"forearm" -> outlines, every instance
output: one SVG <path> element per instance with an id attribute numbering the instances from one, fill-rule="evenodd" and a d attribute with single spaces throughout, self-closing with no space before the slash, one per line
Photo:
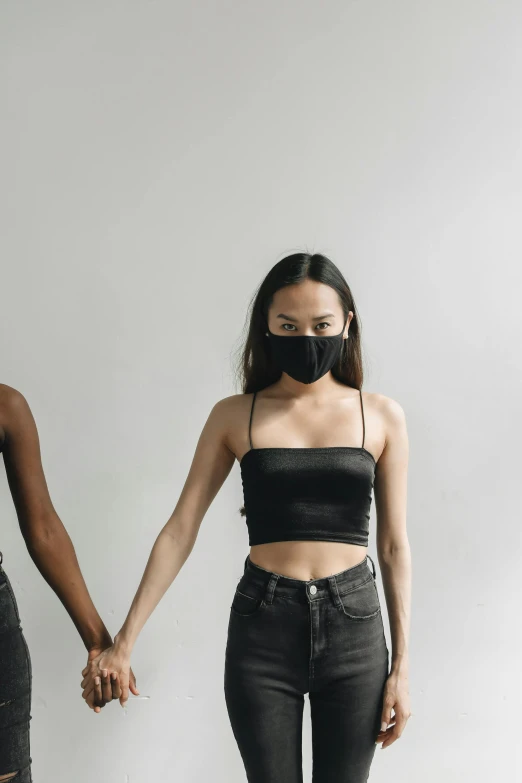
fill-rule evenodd
<path id="1" fill-rule="evenodd" d="M 390 624 L 390 630 L 392 646 L 391 665 L 391 671 L 398 673 L 407 673 L 409 664 L 409 641 L 411 597 L 411 557 L 409 547 L 405 546 L 393 549 L 390 553 L 379 553 L 379 559 Z"/>
<path id="2" fill-rule="evenodd" d="M 141 581 L 124 624 L 115 638 L 115 645 L 129 655 L 139 634 L 147 620 L 176 577 L 190 553 L 194 542 L 186 536 L 173 534 L 173 526 L 171 525 L 160 532 L 153 547 Z"/>
<path id="3" fill-rule="evenodd" d="M 72 542 L 67 532 L 61 523 L 55 525 L 51 519 L 48 526 L 39 524 L 39 533 L 24 536 L 28 550 L 39 571 L 61 601 L 78 631 L 87 650 L 100 647 L 104 648 L 111 644 L 112 640 L 91 599 L 80 569 Z"/>

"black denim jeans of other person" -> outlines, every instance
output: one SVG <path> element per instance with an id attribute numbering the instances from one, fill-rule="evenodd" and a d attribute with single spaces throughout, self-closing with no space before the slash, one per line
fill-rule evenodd
<path id="1" fill-rule="evenodd" d="M 321 579 L 302 581 L 265 570 L 251 561 L 248 555 L 231 604 L 225 659 L 224 686 L 226 704 L 233 732 L 240 751 L 249 783 L 302 783 L 302 720 L 305 694 L 309 693 L 312 733 L 313 783 L 365 783 L 368 779 L 380 726 L 385 682 L 388 675 L 389 653 L 385 637 L 373 561 L 371 572 L 365 559 L 351 568 Z"/>
<path id="2" fill-rule="evenodd" d="M 32 683 L 32 671 L 29 651 L 22 630 L 16 600 L 9 580 L 2 566 L 2 556 L 0 552 L 0 777 L 9 773 L 17 773 L 11 780 L 17 783 L 32 783 L 29 731 Z"/>

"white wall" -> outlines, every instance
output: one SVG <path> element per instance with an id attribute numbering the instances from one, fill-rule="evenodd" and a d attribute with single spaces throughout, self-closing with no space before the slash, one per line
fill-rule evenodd
<path id="1" fill-rule="evenodd" d="M 122 623 L 156 535 L 176 504 L 202 426 L 214 401 L 237 391 L 231 369 L 251 295 L 266 272 L 285 253 L 306 248 L 326 253 L 339 265 L 353 289 L 362 319 L 368 373 L 364 388 L 397 398 L 407 413 L 411 446 L 408 513 L 414 575 L 410 689 L 413 715 L 401 739 L 374 760 L 371 780 L 433 783 L 514 781 L 520 698 L 520 564 L 521 236 L 522 6 L 514 0 L 227 2 L 59 2 L 3 2 L 0 10 L 2 83 L 2 239 L 0 379 L 25 393 L 39 425 L 46 474 L 56 508 L 70 532 L 95 603 L 113 633 Z M 222 682 L 228 611 L 248 547 L 237 464 L 204 520 L 194 553 L 143 631 L 132 661 L 144 699 L 94 715 L 79 697 L 84 650 L 72 623 L 29 559 L 19 529 L 3 471 L 0 477 L 1 550 L 17 596 L 34 669 L 32 748 L 35 783 L 102 783 L 242 781 L 246 778 L 227 717 Z M 305 781 L 312 775 L 308 703 L 304 729 Z M 369 553 L 375 553 L 375 519 Z"/>

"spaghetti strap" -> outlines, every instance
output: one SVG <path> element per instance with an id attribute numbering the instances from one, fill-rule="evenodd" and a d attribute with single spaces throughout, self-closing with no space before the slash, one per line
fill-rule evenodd
<path id="1" fill-rule="evenodd" d="M 365 425 L 364 410 L 362 397 L 362 393 L 361 389 L 359 389 L 360 399 L 361 410 L 363 427 L 363 438 L 361 448 L 364 448 L 365 434 Z"/>
<path id="2" fill-rule="evenodd" d="M 253 411 L 257 392 L 254 392 L 252 400 L 251 410 L 250 413 L 249 428 L 248 432 L 249 436 L 250 448 L 253 449 L 252 441 L 251 436 L 251 427 Z"/>

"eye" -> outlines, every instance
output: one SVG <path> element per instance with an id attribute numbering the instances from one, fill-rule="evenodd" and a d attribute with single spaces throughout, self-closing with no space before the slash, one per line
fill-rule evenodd
<path id="1" fill-rule="evenodd" d="M 321 331 L 328 329 L 331 325 L 330 323 L 325 321 L 320 323 L 316 325 L 316 330 Z M 281 325 L 284 331 L 295 331 L 296 329 L 295 325 L 287 323 Z M 317 327 L 322 327 L 320 326 L 324 326 L 324 328 L 319 328 Z M 288 329 L 284 328 L 286 327 L 291 327 Z"/>

